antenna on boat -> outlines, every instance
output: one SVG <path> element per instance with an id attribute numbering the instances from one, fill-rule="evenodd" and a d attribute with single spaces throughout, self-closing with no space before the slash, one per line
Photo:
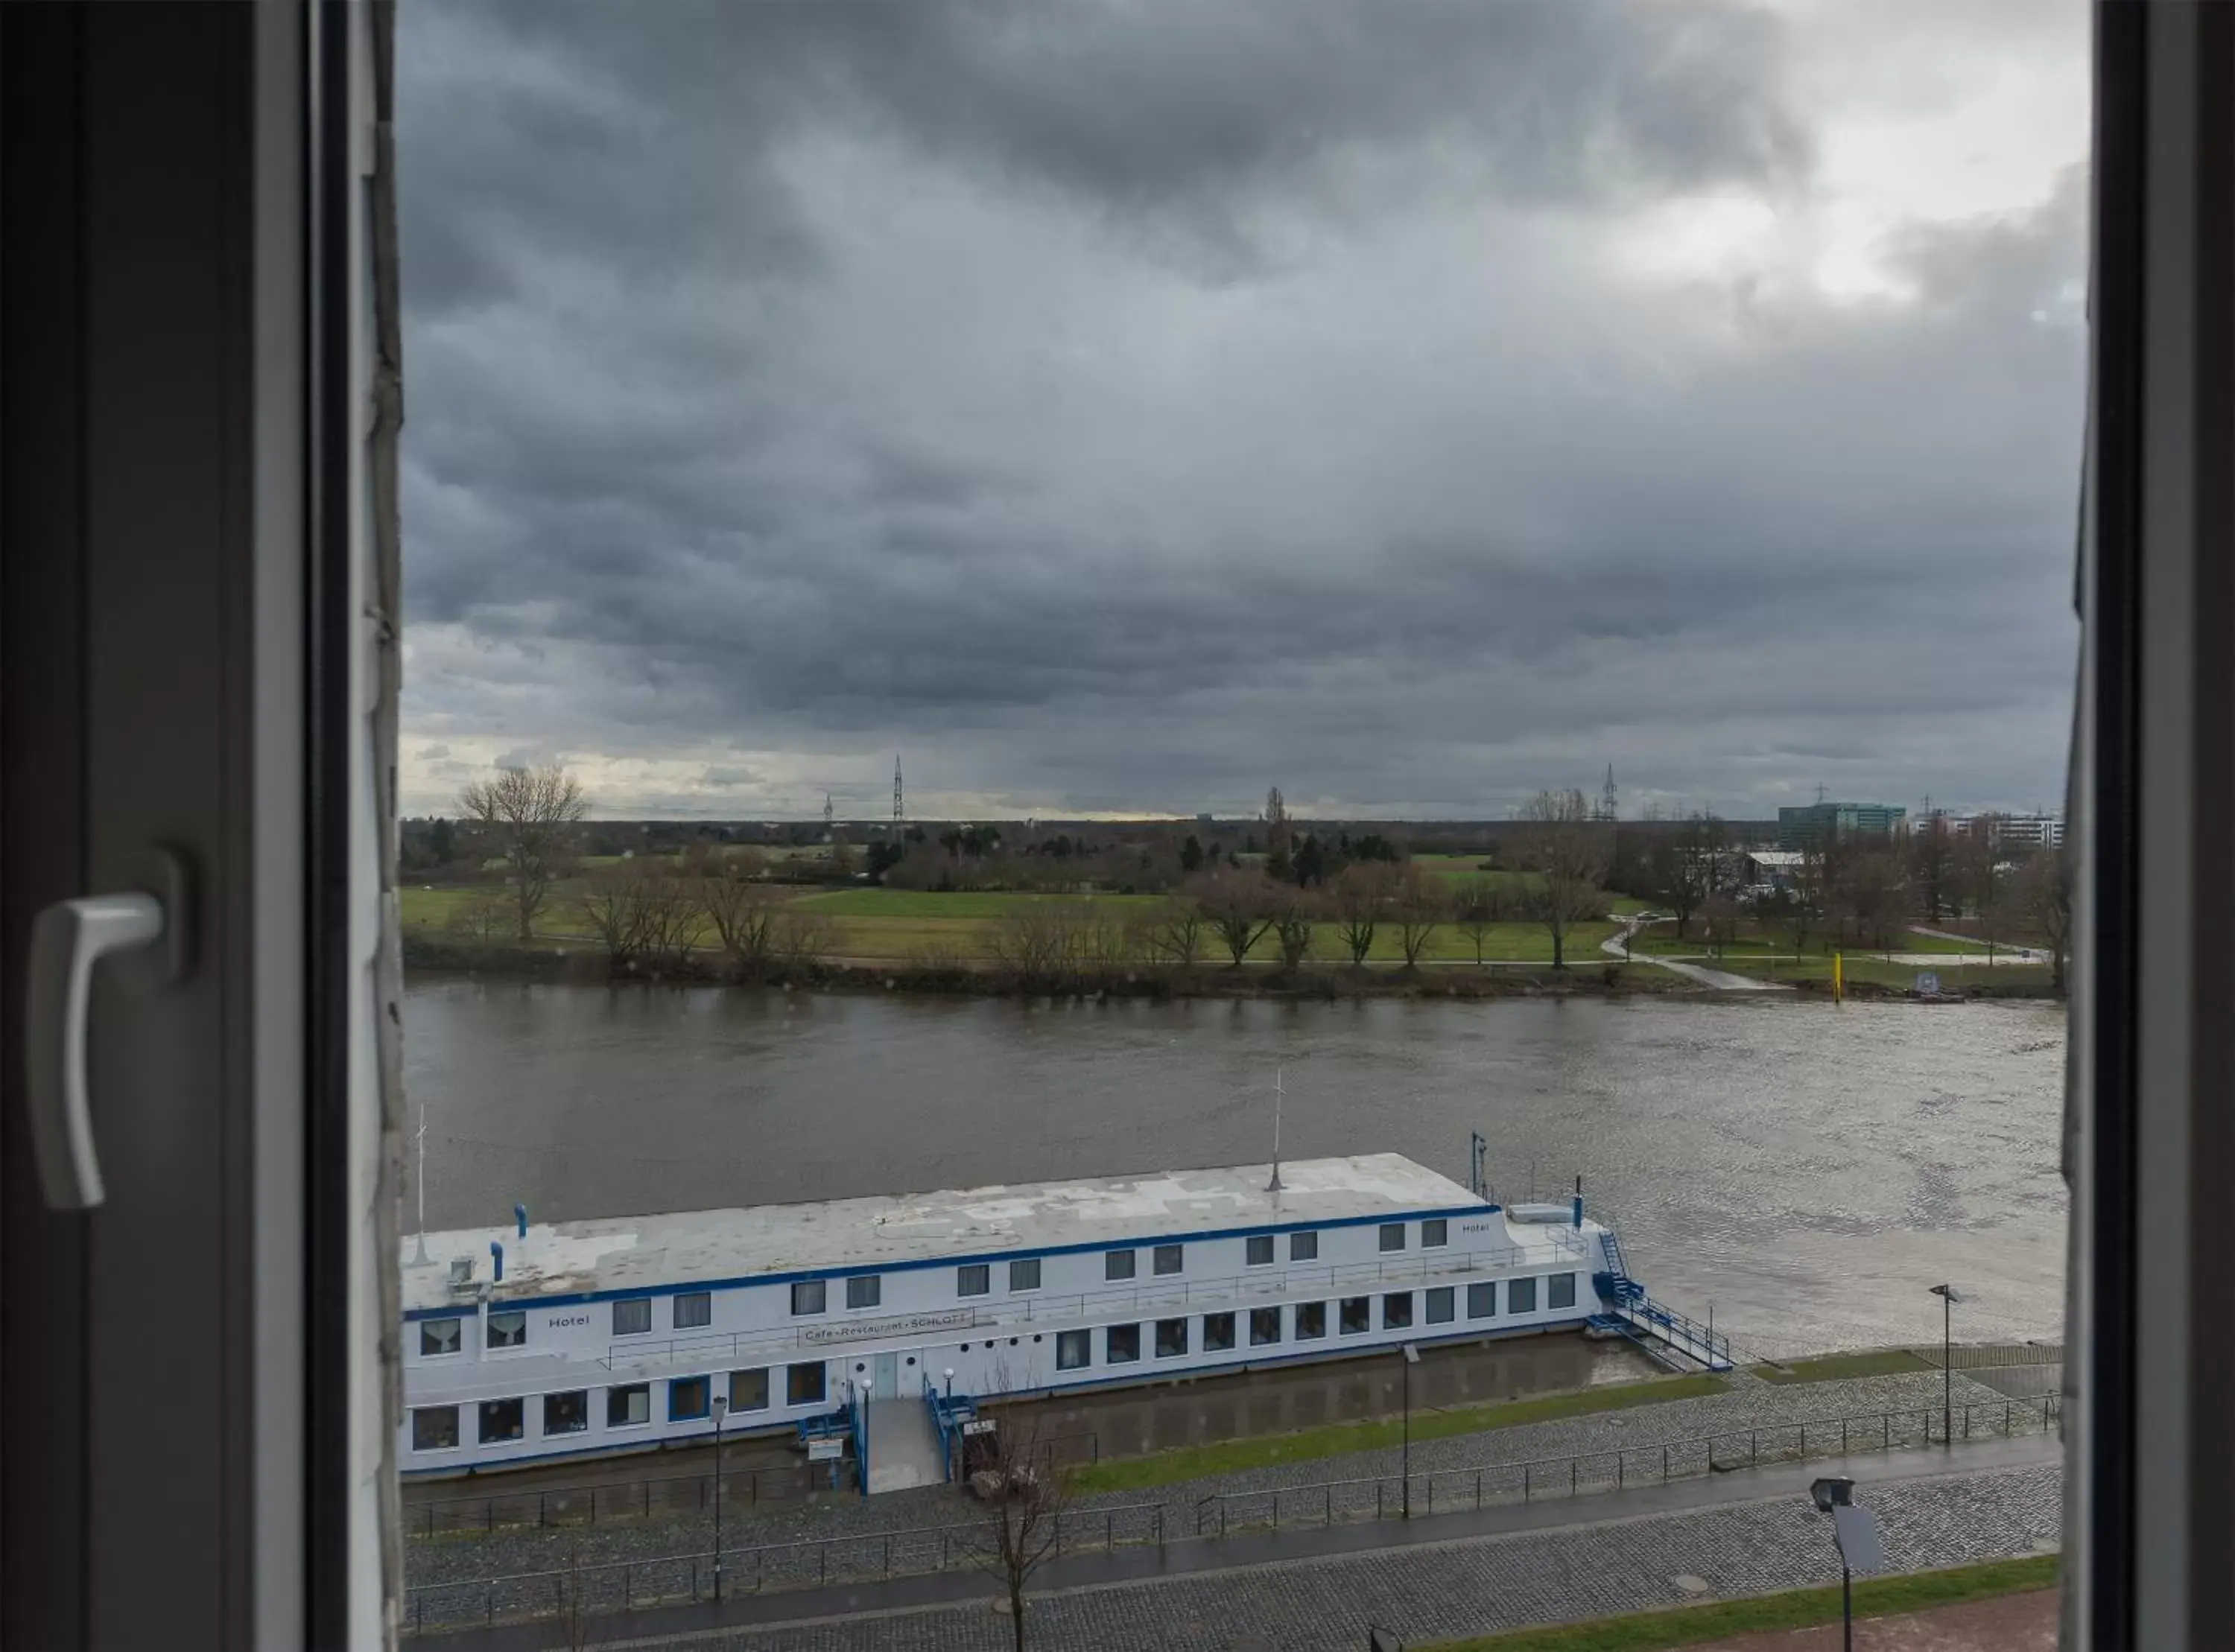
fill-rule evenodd
<path id="1" fill-rule="evenodd" d="M 1281 1115 L 1284 1091 L 1281 1068 L 1276 1066 L 1275 1098 L 1275 1120 L 1271 1177 L 1266 1189 L 1268 1192 L 1276 1194 L 1284 1190 L 1280 1173 L 1280 1153 Z"/>
<path id="2" fill-rule="evenodd" d="M 413 1265 L 424 1265 L 429 1262 L 425 1244 L 425 1217 L 424 1212 L 425 1171 L 426 1108 L 423 1097 L 421 1103 L 419 1121 L 415 1135 L 416 1152 L 416 1167 L 415 1177 L 417 1203 L 417 1224 L 416 1244 Z"/>

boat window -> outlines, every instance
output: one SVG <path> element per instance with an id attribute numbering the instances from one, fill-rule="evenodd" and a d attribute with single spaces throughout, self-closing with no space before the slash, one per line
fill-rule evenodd
<path id="1" fill-rule="evenodd" d="M 412 1412 L 413 1446 L 414 1451 L 442 1450 L 455 1448 L 459 1444 L 458 1408 L 455 1406 L 416 1407 Z"/>
<path id="2" fill-rule="evenodd" d="M 1252 1309 L 1250 1315 L 1250 1342 L 1252 1346 L 1262 1346 L 1279 1342 L 1281 1339 L 1281 1309 L 1277 1306 Z"/>
<path id="3" fill-rule="evenodd" d="M 1379 1249 L 1385 1252 L 1403 1250 L 1406 1247 L 1406 1225 L 1401 1223 L 1382 1224 L 1379 1231 Z"/>
<path id="4" fill-rule="evenodd" d="M 823 1361 L 794 1363 L 787 1367 L 786 1393 L 788 1406 L 821 1403 L 826 1397 L 826 1368 Z"/>
<path id="5" fill-rule="evenodd" d="M 484 1400 L 479 1406 L 479 1442 L 484 1444 L 521 1440 L 524 1433 L 524 1401 L 521 1397 Z"/>
<path id="6" fill-rule="evenodd" d="M 648 1296 L 619 1300 L 613 1303 L 612 1316 L 613 1334 L 617 1336 L 648 1333 L 651 1328 L 651 1303 Z"/>
<path id="7" fill-rule="evenodd" d="M 704 1420 L 709 1415 L 710 1381 L 704 1375 L 671 1380 L 668 1385 L 668 1414 L 670 1421 Z"/>
<path id="8" fill-rule="evenodd" d="M 644 1425 L 650 1421 L 649 1385 L 645 1382 L 611 1387 L 607 1390 L 606 1427 L 616 1428 Z"/>
<path id="9" fill-rule="evenodd" d="M 1576 1275 L 1572 1272 L 1548 1277 L 1546 1306 L 1550 1309 L 1572 1308 L 1576 1301 Z"/>
<path id="10" fill-rule="evenodd" d="M 546 1394 L 543 1398 L 542 1433 L 548 1436 L 585 1432 L 588 1427 L 587 1391 L 579 1390 Z"/>
<path id="11" fill-rule="evenodd" d="M 878 1307 L 882 1299 L 882 1276 L 852 1276 L 846 1280 L 846 1305 L 849 1309 Z"/>
<path id="12" fill-rule="evenodd" d="M 1041 1283 L 1041 1263 L 1039 1258 L 1013 1259 L 1009 1264 L 1009 1277 L 1008 1290 L 1013 1293 L 1038 1290 Z"/>
<path id="13" fill-rule="evenodd" d="M 1155 1327 L 1155 1352 L 1157 1358 L 1168 1358 L 1185 1355 L 1189 1350 L 1189 1321 L 1183 1317 L 1157 1321 Z"/>
<path id="14" fill-rule="evenodd" d="M 790 1290 L 790 1312 L 795 1317 L 823 1314 L 826 1308 L 826 1282 L 819 1279 L 794 1282 Z"/>
<path id="15" fill-rule="evenodd" d="M 1138 1361 L 1140 1355 L 1140 1329 L 1137 1325 L 1111 1326 L 1105 1329 L 1105 1363 L 1116 1364 Z"/>
<path id="16" fill-rule="evenodd" d="M 1134 1250 L 1112 1250 L 1105 1254 L 1105 1279 L 1112 1281 L 1132 1279 L 1136 1274 L 1136 1257 Z"/>
<path id="17" fill-rule="evenodd" d="M 1311 1340 L 1324 1337 L 1326 1334 L 1326 1305 L 1323 1302 L 1297 1304 L 1294 1318 L 1294 1335 L 1297 1340 Z"/>
<path id="18" fill-rule="evenodd" d="M 1371 1329 L 1371 1299 L 1366 1296 L 1342 1298 L 1340 1306 L 1339 1328 L 1340 1334 L 1346 1335 L 1363 1333 Z"/>
<path id="19" fill-rule="evenodd" d="M 1444 1218 L 1424 1219 L 1420 1225 L 1420 1244 L 1422 1248 L 1441 1247 L 1447 1244 L 1447 1220 Z"/>
<path id="20" fill-rule="evenodd" d="M 1246 1266 L 1262 1266 L 1272 1264 L 1275 1261 L 1274 1237 L 1270 1235 L 1251 1236 L 1246 1241 Z"/>
<path id="21" fill-rule="evenodd" d="M 1156 1245 L 1153 1253 L 1153 1273 L 1159 1276 L 1179 1274 L 1183 1268 L 1183 1246 L 1176 1244 Z"/>
<path id="22" fill-rule="evenodd" d="M 769 1372 L 765 1368 L 731 1371 L 729 1379 L 729 1406 L 732 1413 L 768 1409 L 770 1401 Z"/>
<path id="23" fill-rule="evenodd" d="M 1236 1328 L 1235 1313 L 1226 1312 L 1204 1316 L 1203 1348 L 1207 1352 L 1231 1349 L 1235 1346 Z"/>
<path id="24" fill-rule="evenodd" d="M 1291 1262 L 1315 1260 L 1318 1254 L 1318 1235 L 1315 1231 L 1294 1232 L 1289 1236 L 1289 1258 Z"/>
<path id="25" fill-rule="evenodd" d="M 1091 1332 L 1085 1329 L 1059 1332 L 1057 1342 L 1057 1369 L 1061 1370 L 1085 1368 L 1091 1363 Z"/>
<path id="26" fill-rule="evenodd" d="M 1455 1289 L 1450 1286 L 1432 1288 L 1425 1293 L 1425 1320 L 1431 1324 L 1452 1322 L 1455 1317 Z"/>
<path id="27" fill-rule="evenodd" d="M 681 1293 L 673 1298 L 673 1328 L 679 1329 L 702 1328 L 711 1325 L 711 1293 L 706 1292 Z"/>
<path id="28" fill-rule="evenodd" d="M 460 1351 L 462 1322 L 458 1316 L 420 1321 L 420 1351 L 423 1357 L 436 1357 L 456 1354 Z"/>
<path id="29" fill-rule="evenodd" d="M 1508 1284 L 1508 1312 L 1515 1315 L 1534 1311 L 1537 1306 L 1537 1280 L 1532 1277 L 1513 1279 Z"/>
<path id="30" fill-rule="evenodd" d="M 1494 1316 L 1497 1311 L 1496 1300 L 1497 1287 L 1494 1281 L 1470 1284 L 1467 1288 L 1467 1315 L 1470 1319 Z"/>
<path id="31" fill-rule="evenodd" d="M 1385 1295 L 1383 1298 L 1382 1322 L 1384 1329 L 1404 1329 L 1411 1327 L 1413 1322 L 1413 1307 L 1412 1292 L 1397 1292 Z"/>
<path id="32" fill-rule="evenodd" d="M 527 1317 L 524 1310 L 507 1310 L 501 1312 L 492 1312 L 488 1316 L 488 1348 L 495 1348 L 523 1346 L 527 1339 Z"/>
<path id="33" fill-rule="evenodd" d="M 990 1293 L 990 1264 L 964 1264 L 957 1270 L 957 1296 L 978 1296 Z"/>

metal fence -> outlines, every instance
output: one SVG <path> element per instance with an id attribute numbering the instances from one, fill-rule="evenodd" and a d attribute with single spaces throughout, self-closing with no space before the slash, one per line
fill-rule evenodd
<path id="1" fill-rule="evenodd" d="M 715 1555 L 711 1551 L 581 1565 L 456 1583 L 422 1584 L 407 1589 L 403 1630 L 411 1636 L 515 1621 L 582 1616 L 710 1599 L 718 1593 Z M 719 1592 L 724 1596 L 933 1572 L 986 1563 L 993 1551 L 990 1522 L 971 1522 L 746 1546 L 723 1546 Z M 1148 1503 L 1065 1512 L 1056 1518 L 1054 1556 L 1166 1541 L 1164 1506 Z"/>
<path id="2" fill-rule="evenodd" d="M 1507 1503 L 1616 1490 L 1773 1463 L 1944 1442 L 1941 1407 L 1799 1420 L 1597 1453 L 1417 1472 L 1409 1478 L 1414 1514 L 1446 1513 Z M 1191 1522 L 1193 1536 L 1222 1538 L 1234 1530 L 1301 1525 L 1326 1525 L 1395 1518 L 1406 1505 L 1406 1480 L 1400 1473 L 1209 1495 L 1196 1500 Z M 2056 1396 L 1973 1403 L 1957 1407 L 1948 1420 L 1957 1440 L 2045 1433 L 2060 1414 Z"/>
<path id="3" fill-rule="evenodd" d="M 2062 1343 L 2027 1342 L 2014 1344 L 1958 1344 L 1947 1350 L 1950 1368 L 1957 1370 L 2061 1363 L 2065 1353 Z M 1943 1363 L 1943 1347 L 1939 1344 L 1917 1346 L 1909 1351 L 1937 1369 Z"/>
<path id="4" fill-rule="evenodd" d="M 711 1472 L 528 1490 L 499 1491 L 410 1502 L 405 1505 L 406 1529 L 415 1537 L 478 1536 L 520 1527 L 560 1527 L 655 1518 L 687 1518 L 711 1511 L 715 1476 Z M 723 1505 L 739 1507 L 770 1502 L 798 1502 L 815 1493 L 855 1489 L 856 1466 L 851 1458 L 829 1463 L 792 1463 L 726 1470 L 721 1476 Z"/>

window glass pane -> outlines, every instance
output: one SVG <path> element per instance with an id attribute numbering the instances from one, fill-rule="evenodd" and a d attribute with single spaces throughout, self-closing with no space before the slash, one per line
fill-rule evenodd
<path id="1" fill-rule="evenodd" d="M 1250 1342 L 1252 1346 L 1261 1346 L 1280 1342 L 1281 1339 L 1281 1309 L 1277 1306 L 1252 1309 L 1250 1315 Z"/>
<path id="2" fill-rule="evenodd" d="M 670 1421 L 699 1420 L 709 1416 L 710 1381 L 705 1376 L 672 1379 L 668 1384 L 668 1414 Z"/>
<path id="3" fill-rule="evenodd" d="M 1105 1279 L 1113 1281 L 1131 1279 L 1135 1277 L 1136 1268 L 1135 1252 L 1130 1250 L 1107 1252 L 1105 1256 Z"/>
<path id="4" fill-rule="evenodd" d="M 1315 1260 L 1318 1253 L 1318 1234 L 1314 1231 L 1300 1231 L 1289 1235 L 1289 1257 L 1291 1261 Z"/>
<path id="5" fill-rule="evenodd" d="M 1275 1261 L 1275 1244 L 1273 1235 L 1250 1236 L 1246 1242 L 1246 1264 L 1252 1266 L 1269 1265 Z"/>
<path id="6" fill-rule="evenodd" d="M 1140 1332 L 1138 1325 L 1108 1327 L 1105 1331 L 1105 1362 L 1114 1364 L 1137 1361 L 1140 1354 Z"/>
<path id="7" fill-rule="evenodd" d="M 420 1321 L 420 1351 L 423 1356 L 437 1356 L 455 1354 L 460 1350 L 462 1321 L 456 1317 Z"/>
<path id="8" fill-rule="evenodd" d="M 419 1451 L 449 1449 L 458 1445 L 458 1414 L 456 1406 L 416 1408 L 413 1412 L 413 1450 Z"/>
<path id="9" fill-rule="evenodd" d="M 1323 1337 L 1326 1334 L 1326 1305 L 1323 1302 L 1298 1304 L 1295 1309 L 1294 1335 L 1297 1340 L 1309 1340 Z"/>
<path id="10" fill-rule="evenodd" d="M 793 1364 L 787 1367 L 787 1404 L 792 1406 L 822 1402 L 825 1397 L 826 1368 L 821 1361 Z"/>
<path id="11" fill-rule="evenodd" d="M 764 1368 L 734 1371 L 730 1374 L 730 1407 L 732 1412 L 757 1411 L 767 1408 L 770 1402 L 769 1372 Z"/>
<path id="12" fill-rule="evenodd" d="M 699 1292 L 678 1295 L 673 1300 L 673 1325 L 678 1329 L 702 1328 L 711 1324 L 711 1293 Z"/>
<path id="13" fill-rule="evenodd" d="M 1189 1321 L 1183 1317 L 1156 1321 L 1155 1335 L 1156 1357 L 1165 1358 L 1184 1355 L 1189 1350 Z"/>
<path id="14" fill-rule="evenodd" d="M 981 1263 L 966 1265 L 959 1268 L 957 1273 L 957 1293 L 959 1296 L 973 1296 L 988 1295 L 990 1290 L 990 1265 Z"/>
<path id="15" fill-rule="evenodd" d="M 587 1394 L 585 1390 L 546 1394 L 543 1399 L 542 1432 L 547 1436 L 585 1432 L 588 1426 Z"/>
<path id="16" fill-rule="evenodd" d="M 1203 1321 L 1203 1348 L 1205 1351 L 1219 1351 L 1231 1348 L 1235 1346 L 1235 1316 L 1230 1312 L 1206 1315 Z"/>
<path id="17" fill-rule="evenodd" d="M 1385 1329 L 1404 1329 L 1412 1326 L 1413 1317 L 1412 1292 L 1399 1292 L 1386 1294 L 1383 1299 L 1383 1325 Z"/>
<path id="18" fill-rule="evenodd" d="M 846 1283 L 846 1304 L 849 1309 L 873 1308 L 881 1305 L 882 1290 L 882 1276 L 855 1276 L 849 1278 Z"/>
<path id="19" fill-rule="evenodd" d="M 1426 1292 L 1425 1315 L 1426 1322 L 1432 1324 L 1450 1322 L 1455 1319 L 1455 1289 L 1450 1286 L 1432 1288 Z"/>
<path id="20" fill-rule="evenodd" d="M 1041 1263 L 1039 1258 L 1012 1260 L 1009 1265 L 1009 1289 L 1012 1293 L 1036 1290 L 1039 1287 Z"/>
<path id="21" fill-rule="evenodd" d="M 515 1441 L 522 1439 L 524 1433 L 524 1401 L 517 1397 L 482 1401 L 479 1407 L 479 1441 L 483 1444 Z"/>
<path id="22" fill-rule="evenodd" d="M 649 1332 L 651 1327 L 651 1304 L 649 1297 L 615 1301 L 613 1305 L 613 1334 L 618 1336 Z"/>
<path id="23" fill-rule="evenodd" d="M 488 1316 L 488 1346 L 493 1348 L 523 1346 L 527 1339 L 527 1317 L 524 1310 L 508 1310 L 501 1312 L 492 1311 Z"/>
<path id="24" fill-rule="evenodd" d="M 796 1281 L 790 1290 L 790 1313 L 795 1316 L 811 1316 L 824 1313 L 826 1305 L 826 1282 L 822 1280 Z"/>
<path id="25" fill-rule="evenodd" d="M 1572 1272 L 1549 1277 L 1547 1286 L 1546 1305 L 1548 1309 L 1573 1308 L 1576 1299 L 1576 1276 Z"/>
<path id="26" fill-rule="evenodd" d="M 1496 1282 L 1471 1283 L 1467 1288 L 1467 1315 L 1470 1319 L 1493 1316 L 1496 1313 Z"/>
<path id="27" fill-rule="evenodd" d="M 1425 1219 L 1421 1224 L 1420 1244 L 1423 1248 L 1445 1246 L 1447 1242 L 1447 1220 L 1444 1218 Z"/>
<path id="28" fill-rule="evenodd" d="M 1397 1251 L 1406 1249 L 1406 1228 L 1404 1223 L 1383 1224 L 1379 1231 L 1379 1249 L 1383 1251 Z"/>
<path id="29" fill-rule="evenodd" d="M 1508 1312 L 1513 1314 L 1527 1313 L 1536 1310 L 1537 1280 L 1531 1277 L 1514 1279 L 1508 1283 Z"/>
<path id="30" fill-rule="evenodd" d="M 1371 1299 L 1366 1296 L 1346 1297 L 1340 1301 L 1339 1327 L 1341 1335 L 1360 1334 L 1370 1329 Z"/>
<path id="31" fill-rule="evenodd" d="M 1085 1329 L 1059 1332 L 1057 1342 L 1057 1367 L 1060 1371 L 1087 1368 L 1091 1361 L 1091 1332 Z"/>
<path id="32" fill-rule="evenodd" d="M 1153 1271 L 1157 1276 L 1179 1274 L 1183 1267 L 1183 1247 L 1177 1244 L 1155 1246 L 1153 1255 Z"/>
<path id="33" fill-rule="evenodd" d="M 606 1424 L 609 1428 L 642 1425 L 650 1421 L 650 1392 L 648 1384 L 637 1383 L 613 1387 L 607 1389 L 607 1409 Z"/>

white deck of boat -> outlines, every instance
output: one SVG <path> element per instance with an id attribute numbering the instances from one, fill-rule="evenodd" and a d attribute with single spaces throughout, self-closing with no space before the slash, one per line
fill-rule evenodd
<path id="1" fill-rule="evenodd" d="M 506 1277 L 492 1291 L 497 1301 L 969 1257 L 991 1253 L 1148 1244 L 1164 1237 L 1238 1228 L 1314 1224 L 1478 1208 L 1482 1203 L 1465 1186 L 1398 1154 L 1376 1154 L 1282 1162 L 1282 1192 L 1267 1192 L 1271 1166 L 1263 1164 L 796 1204 L 533 1224 L 522 1238 L 509 1224 L 426 1235 L 429 1266 L 403 1268 L 403 1305 L 407 1310 L 455 1306 L 446 1266 L 452 1257 L 472 1257 L 475 1280 L 489 1278 L 491 1240 L 504 1245 Z M 403 1258 L 409 1263 L 417 1240 L 405 1238 Z"/>

